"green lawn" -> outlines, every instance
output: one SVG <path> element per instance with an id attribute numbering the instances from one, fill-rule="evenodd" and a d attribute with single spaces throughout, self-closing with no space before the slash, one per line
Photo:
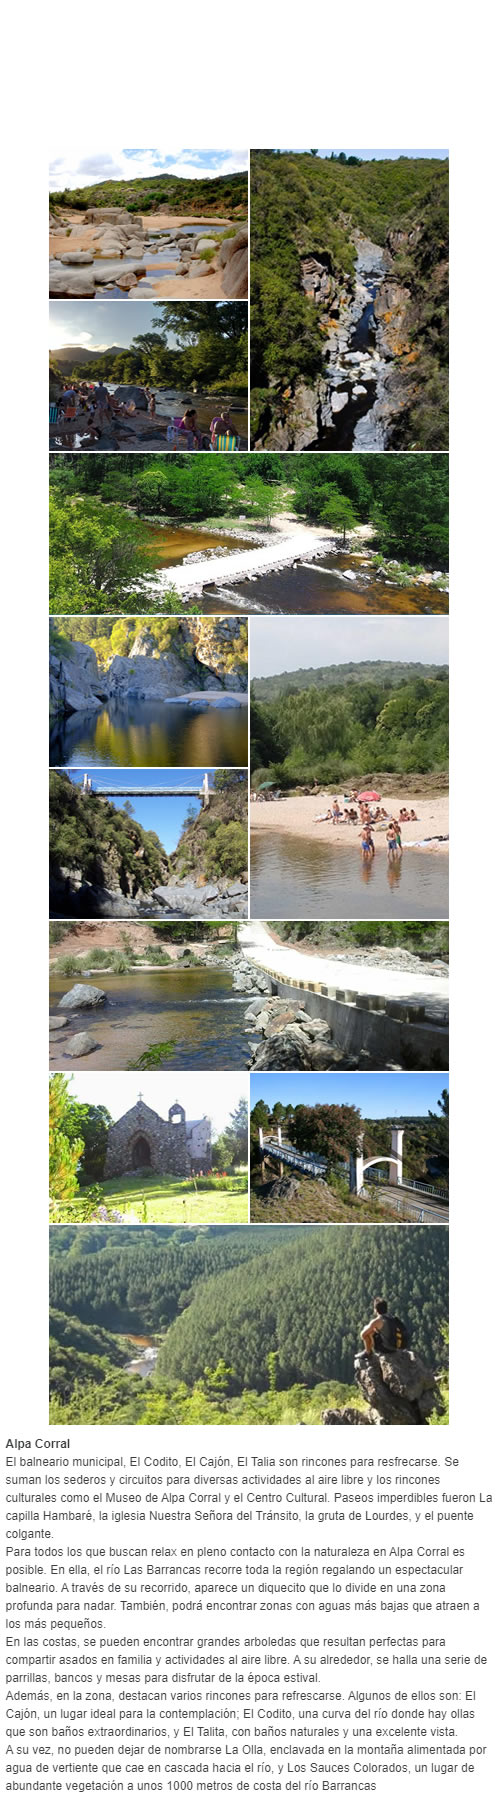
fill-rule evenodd
<path id="1" fill-rule="evenodd" d="M 114 1207 L 125 1214 L 126 1220 L 132 1222 L 135 1217 L 141 1222 L 172 1224 L 235 1224 L 248 1222 L 248 1190 L 246 1174 L 238 1174 L 233 1177 L 225 1177 L 220 1183 L 206 1178 L 204 1182 L 182 1181 L 128 1176 L 100 1183 L 102 1191 L 102 1203 L 112 1211 Z"/>

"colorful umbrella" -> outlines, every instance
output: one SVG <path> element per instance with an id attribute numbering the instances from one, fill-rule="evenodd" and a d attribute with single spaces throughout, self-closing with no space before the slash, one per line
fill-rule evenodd
<path id="1" fill-rule="evenodd" d="M 374 790 L 368 790 L 357 795 L 358 801 L 364 801 L 368 802 L 375 801 L 379 801 L 382 796 Z"/>

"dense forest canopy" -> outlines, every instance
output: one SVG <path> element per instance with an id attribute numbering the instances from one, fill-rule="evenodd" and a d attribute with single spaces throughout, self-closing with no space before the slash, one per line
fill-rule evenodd
<path id="1" fill-rule="evenodd" d="M 395 773 L 431 773 L 448 768 L 448 672 L 445 668 L 423 673 L 395 668 L 380 675 L 374 663 L 370 677 L 365 669 L 361 680 L 352 679 L 345 665 L 335 672 L 332 680 L 317 681 L 318 671 L 297 671 L 284 678 L 274 678 L 281 687 L 274 699 L 261 702 L 252 686 L 250 757 L 253 779 L 269 774 L 282 787 L 316 779 L 337 784 L 342 780 Z M 301 674 L 308 684 L 302 686 Z"/>
<path id="2" fill-rule="evenodd" d="M 311 254 L 323 261 L 341 288 L 354 289 L 357 230 L 389 252 L 390 278 L 404 285 L 410 296 L 411 352 L 418 367 L 419 396 L 399 428 L 398 445 L 417 443 L 420 448 L 440 448 L 446 439 L 448 335 L 448 165 L 446 160 L 426 158 L 377 159 L 352 165 L 337 158 L 321 159 L 312 153 L 258 151 L 251 156 L 251 385 L 258 430 L 260 409 L 272 395 L 272 388 L 282 392 L 302 379 L 306 384 L 322 373 L 324 345 L 319 311 L 302 290 L 301 259 Z"/>
<path id="3" fill-rule="evenodd" d="M 248 208 L 248 180 L 246 172 L 242 171 L 214 177 L 205 176 L 194 179 L 162 173 L 149 177 L 133 177 L 129 180 L 107 180 L 78 187 L 52 191 L 49 196 L 50 207 L 82 211 L 96 207 L 120 207 L 129 212 L 149 213 L 162 212 L 185 214 L 198 219 L 211 215 L 230 218 L 246 216 Z"/>
<path id="4" fill-rule="evenodd" d="M 448 565 L 448 456 L 322 454 L 293 457 L 265 454 L 207 457 L 171 453 L 168 457 L 143 454 L 103 456 L 53 455 L 50 466 L 50 600 L 52 611 L 70 613 L 122 608 L 134 611 L 144 578 L 154 573 L 156 551 L 147 520 L 172 527 L 226 519 L 268 529 L 277 506 L 314 525 L 350 530 L 369 521 L 373 526 L 372 547 L 382 555 L 445 570 Z M 179 604 L 173 595 L 169 609 L 175 612 Z M 151 603 L 141 595 L 142 611 Z M 169 598 L 162 592 L 162 612 Z"/>
<path id="5" fill-rule="evenodd" d="M 287 1389 L 297 1381 L 310 1386 L 327 1379 L 351 1382 L 361 1326 L 368 1320 L 374 1292 L 386 1293 L 394 1310 L 409 1323 L 413 1348 L 432 1364 L 442 1363 L 441 1323 L 447 1316 L 447 1231 L 436 1228 L 393 1229 L 365 1225 L 341 1229 L 280 1227 L 183 1232 L 160 1228 L 55 1228 L 51 1233 L 51 1302 L 54 1308 L 53 1391 L 65 1392 L 75 1379 L 86 1381 L 85 1353 L 68 1373 L 64 1360 L 76 1320 L 79 1345 L 82 1327 L 89 1329 L 89 1355 L 98 1361 L 105 1343 L 101 1332 L 163 1334 L 154 1385 L 159 1396 L 180 1382 L 188 1389 L 221 1363 L 227 1368 L 231 1393 L 263 1392 L 269 1384 L 269 1359 L 273 1356 L 277 1388 Z"/>

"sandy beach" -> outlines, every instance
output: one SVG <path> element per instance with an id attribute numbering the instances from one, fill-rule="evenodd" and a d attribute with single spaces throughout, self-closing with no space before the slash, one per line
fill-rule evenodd
<path id="1" fill-rule="evenodd" d="M 337 845 L 351 844 L 360 848 L 360 825 L 334 824 L 330 821 L 315 823 L 317 815 L 327 810 L 336 796 L 342 806 L 342 789 L 323 790 L 313 795 L 292 795 L 279 801 L 252 802 L 250 806 L 250 828 L 262 834 L 287 834 Z M 390 816 L 398 817 L 402 805 L 417 812 L 417 821 L 402 826 L 402 849 L 424 848 L 428 854 L 448 855 L 448 843 L 421 844 L 423 839 L 447 835 L 449 830 L 449 802 L 447 793 L 414 794 L 409 786 L 396 793 L 383 791 L 382 802 Z M 386 823 L 372 829 L 377 852 L 386 853 L 385 835 Z"/>

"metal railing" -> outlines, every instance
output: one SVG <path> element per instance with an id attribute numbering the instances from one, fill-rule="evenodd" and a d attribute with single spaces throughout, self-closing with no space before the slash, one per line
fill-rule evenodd
<path id="1" fill-rule="evenodd" d="M 449 1191 L 422 1182 L 407 1179 L 396 1184 L 399 1189 L 420 1192 L 440 1200 L 444 1206 L 449 1203 Z M 377 1169 L 365 1171 L 364 1182 L 378 1183 L 389 1186 L 387 1175 Z"/>

